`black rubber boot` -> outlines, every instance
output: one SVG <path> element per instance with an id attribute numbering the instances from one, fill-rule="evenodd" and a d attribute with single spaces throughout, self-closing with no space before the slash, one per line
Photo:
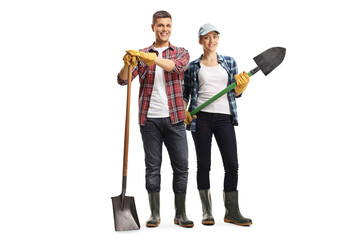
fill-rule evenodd
<path id="1" fill-rule="evenodd" d="M 215 223 L 214 219 L 212 215 L 212 206 L 210 190 L 208 189 L 200 189 L 199 192 L 200 197 L 202 205 L 203 215 L 202 224 L 205 225 L 214 225 Z"/>
<path id="2" fill-rule="evenodd" d="M 185 205 L 186 193 L 175 193 L 175 209 L 176 213 L 175 214 L 174 223 L 181 226 L 181 227 L 185 227 L 190 228 L 194 226 L 194 223 L 186 217 Z"/>
<path id="3" fill-rule="evenodd" d="M 237 225 L 246 226 L 248 226 L 252 224 L 252 220 L 248 218 L 243 217 L 240 212 L 238 205 L 238 191 L 233 191 L 231 192 L 224 192 L 223 197 L 224 195 L 224 200 L 225 208 L 226 212 L 225 213 L 224 221 L 228 223 L 233 223 Z"/>
<path id="4" fill-rule="evenodd" d="M 149 219 L 147 220 L 146 225 L 148 227 L 157 227 L 160 223 L 160 215 L 159 211 L 160 205 L 160 199 L 159 192 L 155 192 L 157 193 L 150 193 L 148 194 L 150 207 L 151 211 L 151 215 Z"/>

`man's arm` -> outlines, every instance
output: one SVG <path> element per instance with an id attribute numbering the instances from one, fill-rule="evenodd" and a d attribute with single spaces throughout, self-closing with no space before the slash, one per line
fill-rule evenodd
<path id="1" fill-rule="evenodd" d="M 126 53 L 124 57 L 123 56 L 124 64 L 117 76 L 117 82 L 121 85 L 126 85 L 128 80 L 129 70 L 129 68 L 130 64 L 133 68 L 132 75 L 132 79 L 137 75 L 137 71 L 138 67 L 137 68 L 138 62 L 136 61 L 138 61 L 136 57 L 129 55 L 131 54 Z"/>
<path id="2" fill-rule="evenodd" d="M 126 52 L 130 54 L 133 56 L 139 57 L 139 60 L 150 66 L 154 64 L 155 64 L 167 71 L 173 71 L 175 67 L 175 63 L 174 60 L 166 59 L 159 57 L 157 57 L 156 53 L 145 52 L 134 50 L 129 50 Z"/>
<path id="3" fill-rule="evenodd" d="M 155 64 L 160 67 L 169 72 L 173 71 L 175 67 L 175 64 L 173 60 L 167 59 L 156 57 L 154 61 Z"/>
<path id="4" fill-rule="evenodd" d="M 126 52 L 133 56 L 139 57 L 139 60 L 144 62 L 145 64 L 150 65 L 155 64 L 159 66 L 165 70 L 169 72 L 174 71 L 178 73 L 183 73 L 187 69 L 190 57 L 188 52 L 185 48 L 180 48 L 176 59 L 166 59 L 158 57 L 157 57 L 155 53 L 144 52 L 140 51 L 133 50 L 129 50 Z"/>
<path id="5" fill-rule="evenodd" d="M 120 71 L 118 75 L 118 79 L 122 80 L 123 81 L 127 81 L 128 76 L 129 72 L 129 70 L 128 66 L 124 64 L 124 65 Z"/>

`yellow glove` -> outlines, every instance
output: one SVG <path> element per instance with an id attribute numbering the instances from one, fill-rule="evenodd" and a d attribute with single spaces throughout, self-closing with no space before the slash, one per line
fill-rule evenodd
<path id="1" fill-rule="evenodd" d="M 192 120 L 197 118 L 197 116 L 195 115 L 191 116 L 190 112 L 187 110 L 185 110 L 186 115 L 186 119 L 184 121 L 186 125 L 190 124 Z"/>
<path id="2" fill-rule="evenodd" d="M 236 81 L 237 86 L 235 87 L 235 91 L 238 95 L 239 94 L 245 91 L 250 80 L 248 75 L 244 70 L 244 72 L 234 76 Z"/>
<path id="3" fill-rule="evenodd" d="M 138 62 L 138 60 L 136 56 L 132 56 L 131 54 L 127 53 L 126 53 L 123 58 L 125 66 L 130 66 L 130 64 L 133 68 L 137 66 Z"/>
<path id="4" fill-rule="evenodd" d="M 152 66 L 154 63 L 154 61 L 157 57 L 156 53 L 149 53 L 140 51 L 132 50 L 125 51 L 133 56 L 135 56 L 139 58 L 139 60 L 150 66 Z"/>

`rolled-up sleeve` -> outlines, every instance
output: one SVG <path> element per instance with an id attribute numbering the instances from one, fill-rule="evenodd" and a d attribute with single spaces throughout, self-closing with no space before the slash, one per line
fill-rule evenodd
<path id="1" fill-rule="evenodd" d="M 120 77 L 120 73 L 118 73 L 117 77 L 117 81 L 119 85 L 127 85 L 128 82 L 126 78 L 126 80 L 121 79 Z M 138 74 L 138 66 L 137 65 L 134 69 L 133 67 L 132 74 L 132 81 Z"/>
<path id="2" fill-rule="evenodd" d="M 175 64 L 175 69 L 174 67 L 173 71 L 179 74 L 183 73 L 187 70 L 189 63 L 190 58 L 189 53 L 185 48 L 180 48 L 179 51 L 180 52 L 176 54 L 176 58 L 175 59 L 171 59 L 173 60 Z"/>

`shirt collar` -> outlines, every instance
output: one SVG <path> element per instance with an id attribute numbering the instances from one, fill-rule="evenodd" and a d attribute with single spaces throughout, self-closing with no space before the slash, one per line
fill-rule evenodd
<path id="1" fill-rule="evenodd" d="M 155 51 L 156 51 L 155 48 L 154 44 L 155 46 L 155 42 L 150 46 L 150 50 Z M 169 48 L 173 50 L 175 49 L 175 46 L 173 45 L 169 42 Z"/>
<path id="2" fill-rule="evenodd" d="M 218 62 L 224 62 L 224 57 L 223 56 L 218 54 L 217 56 L 218 58 Z"/>
<path id="3" fill-rule="evenodd" d="M 221 55 L 217 54 L 217 59 L 219 63 L 220 63 L 224 61 L 224 57 Z M 196 65 L 197 64 L 200 64 L 203 54 L 199 57 L 199 58 L 195 60 Z"/>

